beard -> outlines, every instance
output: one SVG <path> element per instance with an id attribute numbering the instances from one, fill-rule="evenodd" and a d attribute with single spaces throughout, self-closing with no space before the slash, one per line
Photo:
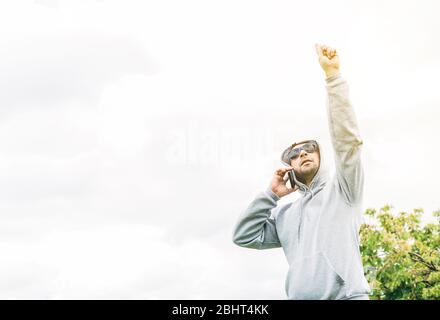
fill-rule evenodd
<path id="1" fill-rule="evenodd" d="M 319 168 L 314 162 L 313 163 L 304 167 L 302 165 L 301 170 L 301 171 L 297 173 L 295 173 L 299 181 L 305 183 L 305 181 L 313 179 L 314 176 L 317 172 Z"/>

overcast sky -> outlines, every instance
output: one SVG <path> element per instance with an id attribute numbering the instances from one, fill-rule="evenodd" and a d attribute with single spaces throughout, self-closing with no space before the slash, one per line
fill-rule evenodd
<path id="1" fill-rule="evenodd" d="M 363 158 L 366 177 L 364 208 L 378 208 L 389 203 L 398 211 L 425 208 L 424 221 L 430 221 L 431 212 L 440 208 L 438 190 L 440 153 L 438 147 L 439 125 L 440 26 L 438 1 L 310 1 L 306 2 L 238 0 L 200 1 L 21 0 L 0 2 L 0 299 L 284 299 L 284 279 L 288 266 L 281 249 L 258 251 L 237 247 L 231 242 L 232 228 L 241 212 L 258 193 L 266 189 L 275 170 L 280 167 L 279 154 L 287 145 L 302 138 L 318 138 L 331 166 L 333 161 L 326 116 L 324 75 L 315 56 L 315 41 L 338 48 L 342 74 L 346 78 L 364 142 Z M 281 201 L 293 201 L 297 195 L 292 194 Z"/>

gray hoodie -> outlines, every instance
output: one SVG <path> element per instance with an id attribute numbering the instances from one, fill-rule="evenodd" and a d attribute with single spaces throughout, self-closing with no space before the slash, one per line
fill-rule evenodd
<path id="1" fill-rule="evenodd" d="M 294 177 L 295 182 L 299 187 L 300 198 L 294 202 L 277 206 L 278 196 L 269 189 L 257 195 L 240 217 L 234 229 L 233 236 L 234 243 L 243 247 L 257 249 L 283 248 L 289 267 L 285 283 L 285 291 L 288 299 L 367 299 L 370 289 L 364 275 L 359 246 L 359 228 L 363 221 L 362 214 L 362 200 L 364 176 L 361 161 L 361 148 L 362 144 L 355 115 L 348 96 L 348 85 L 341 75 L 326 79 L 328 96 L 327 111 L 330 132 L 335 158 L 335 173 L 330 178 L 323 162 L 322 148 L 320 148 L 320 166 L 309 188 Z"/>

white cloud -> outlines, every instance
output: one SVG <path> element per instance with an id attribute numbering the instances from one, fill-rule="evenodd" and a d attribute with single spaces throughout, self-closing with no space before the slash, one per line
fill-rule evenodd
<path id="1" fill-rule="evenodd" d="M 118 36 L 112 36 L 96 32 L 84 34 L 78 32 L 70 34 L 68 31 L 62 34 L 17 35 L 13 41 L 7 39 L 2 41 L 1 46 L 8 48 L 0 56 L 2 75 L 0 79 L 0 84 L 3 89 L 0 96 L 4 104 L 3 111 L 7 108 L 16 110 L 22 107 L 33 108 L 47 107 L 56 105 L 58 108 L 70 100 L 79 100 L 87 106 L 87 101 L 96 101 L 105 86 L 117 80 L 127 73 L 148 73 L 148 67 L 146 53 L 142 47 L 131 39 Z"/>

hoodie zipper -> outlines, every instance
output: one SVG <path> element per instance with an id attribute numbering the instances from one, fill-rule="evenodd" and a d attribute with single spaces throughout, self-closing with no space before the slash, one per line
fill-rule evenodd
<path id="1" fill-rule="evenodd" d="M 311 188 L 305 187 L 305 193 L 302 199 L 301 198 L 300 215 L 298 230 L 298 248 L 300 247 L 301 239 L 301 227 L 303 222 L 304 210 L 304 199 L 310 192 L 310 200 L 313 196 L 313 193 L 311 189 L 312 188 L 315 181 L 313 181 L 313 182 L 310 187 Z"/>
<path id="2" fill-rule="evenodd" d="M 303 208 L 303 199 L 301 199 L 300 212 L 298 231 L 297 233 L 298 235 L 298 241 L 297 239 L 298 245 L 298 249 L 300 246 L 300 240 L 301 226 L 302 222 Z"/>
<path id="3" fill-rule="evenodd" d="M 302 200 L 301 198 L 300 216 L 299 224 L 298 229 L 298 246 L 299 248 L 302 241 L 301 240 L 301 229 L 304 218 L 304 205 L 305 199 L 304 199 L 308 194 L 309 190 L 308 192 L 307 190 L 304 196 Z"/>
<path id="4" fill-rule="evenodd" d="M 304 199 L 310 191 L 311 198 L 312 197 L 313 197 L 312 187 L 316 184 L 317 179 L 316 178 L 318 177 L 314 177 L 314 178 L 311 185 L 310 184 L 310 188 L 304 185 L 305 191 L 303 198 L 301 199 L 300 212 L 299 223 L 298 230 L 297 235 L 298 233 L 298 241 L 297 239 L 298 245 L 298 249 L 300 248 L 301 238 L 301 229 L 303 218 L 303 209 Z"/>

